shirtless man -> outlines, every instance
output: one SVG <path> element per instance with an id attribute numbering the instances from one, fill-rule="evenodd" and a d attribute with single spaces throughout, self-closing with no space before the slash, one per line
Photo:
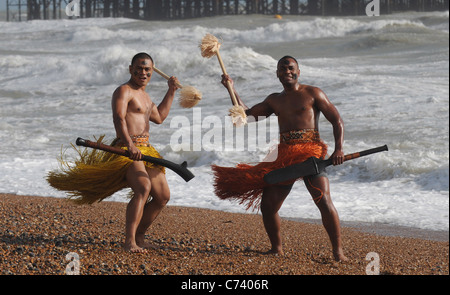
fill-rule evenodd
<path id="1" fill-rule="evenodd" d="M 150 81 L 153 71 L 153 60 L 147 53 L 139 53 L 133 57 L 129 70 L 131 76 L 129 81 L 116 89 L 112 97 L 112 107 L 114 126 L 121 145 L 127 147 L 133 162 L 128 169 L 126 175 L 127 182 L 135 194 L 126 208 L 125 250 L 133 252 L 145 252 L 150 245 L 144 241 L 145 232 L 155 219 L 169 200 L 170 192 L 165 175 L 160 169 L 147 167 L 140 160 L 142 155 L 133 138 L 149 137 L 149 121 L 160 125 L 167 117 L 173 101 L 178 81 L 174 76 L 168 80 L 168 91 L 160 104 L 156 106 L 145 91 L 147 85 Z M 151 202 L 146 201 L 151 195 Z"/>
<path id="2" fill-rule="evenodd" d="M 343 122 L 336 108 L 319 88 L 297 83 L 300 72 L 298 64 L 295 58 L 286 55 L 278 62 L 277 71 L 277 76 L 284 88 L 284 92 L 271 94 L 262 102 L 250 108 L 244 104 L 235 90 L 232 79 L 228 76 L 223 75 L 221 83 L 225 85 L 229 81 L 240 105 L 244 107 L 248 116 L 252 116 L 256 119 L 274 114 L 278 116 L 280 134 L 294 130 L 311 129 L 318 130 L 320 112 L 324 114 L 325 118 L 332 124 L 335 143 L 334 151 L 331 158 L 334 165 L 339 165 L 343 163 L 344 156 L 343 151 L 344 127 Z M 321 213 L 323 224 L 331 241 L 334 258 L 338 261 L 347 260 L 343 252 L 341 239 L 339 218 L 330 196 L 329 181 L 326 174 L 315 177 L 305 177 L 305 184 L 313 199 L 320 197 L 320 201 L 316 203 Z M 277 185 L 264 188 L 261 201 L 261 210 L 265 228 L 272 246 L 270 253 L 283 254 L 280 230 L 281 221 L 278 212 L 294 184 L 290 185 Z"/>

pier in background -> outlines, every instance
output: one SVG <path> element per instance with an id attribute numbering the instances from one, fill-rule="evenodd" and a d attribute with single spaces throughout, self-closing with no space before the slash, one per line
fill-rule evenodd
<path id="1" fill-rule="evenodd" d="M 19 21 L 39 19 L 54 19 L 78 17 L 82 18 L 103 17 L 121 17 L 148 20 L 164 20 L 196 18 L 224 15 L 255 14 L 278 15 L 320 15 L 324 16 L 353 15 L 364 15 L 366 6 L 374 1 L 362 0 L 7 0 L 7 21 Z M 438 11 L 449 10 L 449 0 L 374 0 L 380 2 L 380 14 L 389 14 L 404 11 Z M 65 9 L 69 4 L 72 8 L 68 16 Z"/>

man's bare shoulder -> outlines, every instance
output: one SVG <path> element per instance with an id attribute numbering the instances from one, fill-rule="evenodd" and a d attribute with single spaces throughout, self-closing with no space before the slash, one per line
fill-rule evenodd
<path id="1" fill-rule="evenodd" d="M 282 96 L 284 92 L 276 92 L 278 93 L 273 93 L 267 96 L 265 100 L 264 101 L 269 103 L 273 101 Z"/>
<path id="2" fill-rule="evenodd" d="M 133 93 L 133 89 L 128 83 L 124 83 L 116 88 L 113 94 L 112 98 L 113 100 L 118 99 L 131 99 L 133 96 L 132 91 Z"/>
<path id="3" fill-rule="evenodd" d="M 320 96 L 318 97 L 325 95 L 325 92 L 324 94 L 323 90 L 316 86 L 306 85 L 304 85 L 306 91 L 315 96 Z"/>
<path id="4" fill-rule="evenodd" d="M 283 95 L 283 92 L 278 92 L 280 93 L 273 93 L 267 96 L 261 103 L 261 104 L 266 106 L 267 107 L 272 109 L 276 108 L 280 101 L 280 99 Z"/>
<path id="5" fill-rule="evenodd" d="M 310 85 L 302 84 L 300 86 L 300 90 L 302 91 L 306 91 L 310 93 L 318 93 L 323 91 L 318 87 Z"/>
<path id="6" fill-rule="evenodd" d="M 126 83 L 123 84 L 119 86 L 114 90 L 114 94 L 118 94 L 126 92 L 128 92 L 130 89 L 129 85 Z"/>
<path id="7" fill-rule="evenodd" d="M 125 83 L 117 87 L 114 92 L 128 92 L 132 89 L 128 83 L 129 82 Z"/>

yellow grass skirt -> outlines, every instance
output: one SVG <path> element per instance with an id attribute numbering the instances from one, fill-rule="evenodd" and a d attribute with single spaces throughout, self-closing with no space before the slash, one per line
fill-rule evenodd
<path id="1" fill-rule="evenodd" d="M 281 134 L 280 143 L 277 148 L 278 153 L 277 158 L 273 161 L 262 162 L 256 165 L 243 164 L 239 164 L 235 167 L 221 167 L 216 165 L 212 165 L 212 169 L 214 174 L 214 190 L 216 195 L 221 199 L 237 200 L 241 204 L 245 204 L 247 209 L 253 208 L 254 209 L 258 207 L 262 196 L 263 190 L 270 185 L 265 182 L 263 178 L 268 172 L 307 160 L 310 157 L 315 157 L 323 159 L 327 153 L 327 147 L 325 143 L 320 140 L 317 130 L 308 130 L 292 131 L 287 133 Z M 282 183 L 286 185 L 293 184 L 296 180 Z"/>
<path id="2" fill-rule="evenodd" d="M 79 157 L 72 162 L 66 161 L 63 152 L 59 160 L 60 170 L 49 172 L 47 176 L 48 183 L 57 190 L 66 191 L 70 199 L 79 204 L 91 204 L 95 202 L 99 202 L 117 192 L 125 188 L 129 187 L 126 180 L 126 173 L 129 166 L 133 161 L 127 157 L 121 156 L 95 149 L 79 149 L 74 146 L 73 147 L 78 153 Z M 142 154 L 158 158 L 162 158 L 156 149 L 149 144 L 142 146 L 137 145 Z M 151 168 L 158 168 L 165 174 L 165 168 L 148 162 L 144 162 L 145 166 Z M 103 141 L 103 135 L 98 141 Z M 126 147 L 120 147 L 126 150 Z"/>

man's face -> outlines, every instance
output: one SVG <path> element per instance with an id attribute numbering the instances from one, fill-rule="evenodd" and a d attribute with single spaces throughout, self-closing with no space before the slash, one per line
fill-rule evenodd
<path id="1" fill-rule="evenodd" d="M 298 82 L 298 78 L 300 74 L 300 71 L 297 64 L 294 60 L 290 58 L 287 58 L 280 61 L 277 68 L 277 76 L 282 84 L 294 84 Z"/>
<path id="2" fill-rule="evenodd" d="M 129 70 L 131 75 L 131 77 L 134 82 L 135 83 L 140 86 L 145 86 L 150 81 L 153 71 L 153 64 L 151 60 L 147 58 L 140 58 L 135 60 L 133 64 L 129 66 Z"/>

